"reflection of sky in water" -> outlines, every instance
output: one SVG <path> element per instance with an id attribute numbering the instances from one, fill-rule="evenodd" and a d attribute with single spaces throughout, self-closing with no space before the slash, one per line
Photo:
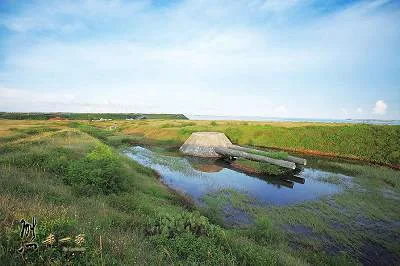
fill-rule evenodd
<path id="1" fill-rule="evenodd" d="M 309 168 L 304 168 L 297 176 L 305 179 L 305 184 L 295 183 L 292 188 L 284 186 L 278 178 L 269 178 L 261 179 L 223 167 L 221 171 L 208 173 L 199 171 L 193 168 L 187 159 L 179 157 L 173 157 L 160 155 L 152 152 L 144 148 L 136 146 L 125 153 L 136 161 L 157 171 L 161 176 L 164 183 L 172 188 L 183 192 L 190 196 L 195 200 L 199 202 L 202 196 L 209 192 L 216 191 L 220 189 L 229 188 L 248 194 L 262 203 L 269 203 L 281 205 L 295 203 L 299 201 L 316 199 L 321 196 L 333 194 L 338 192 L 341 189 L 336 185 L 319 181 L 321 177 L 331 175 L 332 173 Z"/>

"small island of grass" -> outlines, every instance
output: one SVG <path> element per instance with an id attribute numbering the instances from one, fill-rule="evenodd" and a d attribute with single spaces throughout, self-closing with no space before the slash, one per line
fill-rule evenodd
<path id="1" fill-rule="evenodd" d="M 251 174 L 270 175 L 276 176 L 285 175 L 293 172 L 293 170 L 289 169 L 263 162 L 258 162 L 240 158 L 231 163 L 231 166 L 236 169 L 244 171 Z"/>

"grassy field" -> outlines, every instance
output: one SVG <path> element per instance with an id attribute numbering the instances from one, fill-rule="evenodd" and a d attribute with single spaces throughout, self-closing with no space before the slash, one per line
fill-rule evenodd
<path id="1" fill-rule="evenodd" d="M 100 121 L 88 122 L 82 121 L 82 123 L 105 129 L 116 127 L 121 134 L 144 138 L 151 142 L 163 141 L 175 146 L 179 146 L 189 137 L 192 132 L 201 131 L 215 131 L 224 132 L 235 144 L 265 148 L 276 148 L 284 150 L 310 154 L 331 156 L 361 160 L 400 168 L 400 126 L 388 125 L 346 124 L 327 123 L 277 122 L 204 121 L 166 120 L 152 119 L 154 120 L 135 120 L 131 121 L 119 120 L 98 122 Z M 0 136 L 4 136 L 10 133 L 8 129 L 14 127 L 19 128 L 28 127 L 32 125 L 43 126 L 68 126 L 72 121 L 39 121 L 25 120 L 21 121 L 7 120 L 1 120 Z"/>
<path id="2" fill-rule="evenodd" d="M 400 126 L 374 125 L 360 124 L 308 123 L 274 122 L 208 121 L 172 121 L 156 120 L 152 121 L 137 121 L 133 122 L 123 121 L 115 122 L 124 134 L 144 136 L 148 139 L 161 140 L 176 142 L 177 146 L 185 141 L 193 131 L 216 131 L 223 132 L 230 138 L 232 142 L 240 145 L 255 146 L 267 148 L 274 148 L 319 155 L 325 155 L 362 160 L 396 167 L 400 167 Z M 115 123 L 96 122 L 95 126 L 106 127 Z"/>
<path id="3" fill-rule="evenodd" d="M 269 264 L 273 263 L 299 265 L 307 263 L 291 255 L 288 249 L 282 251 L 281 246 L 270 245 L 266 246 L 244 235 L 239 238 L 232 232 L 210 222 L 190 205 L 186 199 L 173 193 L 161 184 L 154 173 L 123 156 L 108 143 L 120 144 L 125 141 L 117 131 L 95 129 L 87 125 L 54 123 L 31 125 L 16 123 L 5 123 L 1 130 L 9 132 L 1 138 L 0 155 L 0 260 L 2 265 L 39 264 L 63 264 L 67 263 L 84 264 L 172 264 Z M 23 242 L 20 236 L 20 219 L 29 221 L 34 215 L 37 219 L 36 240 L 40 247 L 35 251 L 27 251 L 21 256 L 17 251 Z M 84 252 L 64 252 L 62 248 L 68 244 L 58 242 L 61 238 L 69 237 L 73 238 L 80 234 L 85 234 Z M 42 243 L 53 234 L 56 241 L 52 244 Z"/>
<path id="4" fill-rule="evenodd" d="M 199 130 L 213 130 L 226 132 L 233 141 L 240 144 L 275 147 L 280 146 L 276 132 L 286 132 L 287 139 L 281 147 L 291 149 L 311 149 L 322 145 L 324 133 L 330 132 L 335 136 L 353 136 L 353 146 L 347 147 L 335 141 L 342 148 L 335 151 L 340 155 L 352 157 L 352 150 L 360 150 L 373 141 L 377 144 L 355 157 L 379 162 L 397 164 L 398 160 L 391 161 L 399 146 L 390 146 L 398 142 L 399 127 L 371 126 L 248 123 L 242 122 L 168 121 L 119 121 L 90 123 L 63 121 L 22 121 L 0 120 L 0 265 L 41 264 L 136 264 L 144 265 L 175 264 L 308 265 L 312 264 L 327 265 L 354 264 L 362 260 L 368 252 L 379 252 L 381 248 L 397 256 L 400 252 L 397 240 L 400 234 L 397 224 L 399 220 L 400 180 L 399 172 L 385 167 L 362 166 L 345 163 L 310 161 L 327 169 L 340 170 L 356 177 L 350 187 L 337 176 L 325 180 L 343 185 L 343 193 L 311 203 L 285 207 L 262 208 L 245 195 L 231 191 L 223 191 L 207 196 L 207 207 L 201 208 L 192 205 L 188 199 L 172 192 L 161 184 L 154 172 L 137 164 L 121 154 L 119 148 L 129 144 L 147 145 L 164 152 L 173 152 L 191 132 Z M 219 211 L 227 203 L 246 212 L 256 220 L 255 225 L 243 228 L 228 228 L 222 223 Z M 32 216 L 37 218 L 36 240 L 40 247 L 35 251 L 27 251 L 21 256 L 17 251 L 23 242 L 20 236 L 20 219 L 30 221 Z M 74 236 L 85 234 L 84 252 L 64 252 L 63 247 L 75 247 Z M 317 132 L 305 137 L 318 136 L 315 144 L 301 138 L 295 139 L 296 134 L 313 131 Z M 56 241 L 52 244 L 43 243 L 52 233 Z M 60 238 L 71 237 L 73 242 L 61 243 Z M 377 145 L 386 149 L 375 156 Z M 371 140 L 371 136 L 380 137 L 384 140 Z M 334 144 L 327 152 L 334 154 Z M 288 145 L 298 142 L 305 146 Z M 250 144 L 251 136 L 256 136 L 254 142 Z"/>

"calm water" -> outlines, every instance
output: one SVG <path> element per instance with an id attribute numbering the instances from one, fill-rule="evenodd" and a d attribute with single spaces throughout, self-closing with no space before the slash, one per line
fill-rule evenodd
<path id="1" fill-rule="evenodd" d="M 289 176 L 284 178 L 261 176 L 252 176 L 248 174 L 229 169 L 229 165 L 218 160 L 197 159 L 192 157 L 177 157 L 161 155 L 139 146 L 135 146 L 127 150 L 126 153 L 129 157 L 141 164 L 150 167 L 160 174 L 163 182 L 170 187 L 185 193 L 198 203 L 202 203 L 202 198 L 205 194 L 223 189 L 233 189 L 248 194 L 262 204 L 286 205 L 308 200 L 313 200 L 322 196 L 336 193 L 340 191 L 340 187 L 330 183 L 324 182 L 323 179 L 332 175 L 341 176 L 341 178 L 350 178 L 343 175 L 310 168 L 305 168 L 294 176 Z"/>
<path id="2" fill-rule="evenodd" d="M 400 120 L 387 120 L 365 119 L 326 119 L 320 118 L 322 119 L 312 118 L 295 118 L 273 117 L 246 116 L 221 116 L 199 115 L 187 115 L 188 119 L 199 120 L 230 120 L 249 121 L 253 121 L 276 122 L 311 122 L 334 123 L 346 123 L 367 124 L 400 125 Z"/>

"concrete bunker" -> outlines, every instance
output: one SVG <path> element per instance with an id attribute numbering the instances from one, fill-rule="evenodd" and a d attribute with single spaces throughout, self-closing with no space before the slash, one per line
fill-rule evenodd
<path id="1" fill-rule="evenodd" d="M 271 158 L 267 156 L 261 155 L 264 152 L 259 150 L 240 146 L 232 144 L 225 134 L 220 132 L 195 132 L 190 136 L 180 148 L 180 150 L 183 154 L 197 157 L 220 158 L 228 157 L 233 158 L 243 158 L 254 161 L 265 162 L 287 168 L 291 169 L 295 169 L 297 164 L 306 165 L 306 160 L 304 159 L 292 156 L 288 156 L 285 160 Z"/>

